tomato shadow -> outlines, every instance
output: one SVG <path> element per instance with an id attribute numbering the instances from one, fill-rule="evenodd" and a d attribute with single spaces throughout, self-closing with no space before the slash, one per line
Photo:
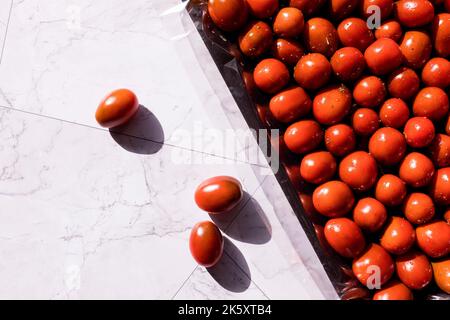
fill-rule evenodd
<path id="1" fill-rule="evenodd" d="M 251 283 L 251 276 L 249 268 L 245 258 L 238 248 L 228 239 L 224 237 L 224 252 L 222 257 L 216 265 L 207 269 L 207 271 L 216 282 L 225 289 L 229 291 L 238 293 L 246 291 L 249 287 Z"/>
<path id="2" fill-rule="evenodd" d="M 130 152 L 141 154 L 155 154 L 162 148 L 164 141 L 164 132 L 161 124 L 154 114 L 141 104 L 135 115 L 131 118 L 129 122 L 121 126 L 110 129 L 110 133 L 113 139 L 124 149 Z"/>

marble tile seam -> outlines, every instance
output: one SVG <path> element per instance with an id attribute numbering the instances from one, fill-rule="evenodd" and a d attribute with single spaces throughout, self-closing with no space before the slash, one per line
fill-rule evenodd
<path id="1" fill-rule="evenodd" d="M 12 14 L 13 2 L 13 0 L 10 0 L 10 6 L 7 20 L 3 42 L 1 45 L 0 60 L 0 64 L 1 64 L 3 59 L 3 55 L 5 50 L 7 39 L 9 26 Z"/>

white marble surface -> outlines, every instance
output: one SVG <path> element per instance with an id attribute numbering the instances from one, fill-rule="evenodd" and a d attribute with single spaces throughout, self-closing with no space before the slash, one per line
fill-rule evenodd
<path id="1" fill-rule="evenodd" d="M 79 299 L 218 299 L 310 299 L 335 298 L 329 282 L 273 176 L 266 176 L 267 165 L 259 156 L 251 159 L 243 155 L 245 150 L 259 150 L 254 140 L 238 137 L 238 146 L 222 145 L 203 139 L 212 128 L 229 133 L 246 125 L 221 78 L 200 45 L 190 26 L 177 20 L 177 13 L 160 18 L 163 7 L 177 1 L 143 0 L 14 0 L 0 73 L 0 202 L 3 208 L 0 212 L 0 298 Z M 246 200 L 235 211 L 222 218 L 212 217 L 227 237 L 224 257 L 216 268 L 209 270 L 197 266 L 189 254 L 188 241 L 190 229 L 196 222 L 211 218 L 194 206 L 193 192 L 197 184 L 207 176 L 230 174 L 241 180 L 247 193 Z M 143 106 L 131 124 L 113 133 L 98 127 L 93 116 L 97 104 L 104 94 L 116 87 L 129 87 L 137 93 Z M 7 28 L 2 25 L 4 11 L 12 4 L 7 0 L 0 0 L 0 33 Z M 175 38 L 173 33 L 181 27 L 187 33 Z M 178 26 L 168 33 L 167 24 L 175 21 Z"/>

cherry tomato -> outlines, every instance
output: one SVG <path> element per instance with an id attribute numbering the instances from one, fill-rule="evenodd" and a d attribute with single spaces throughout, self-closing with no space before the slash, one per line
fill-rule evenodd
<path id="1" fill-rule="evenodd" d="M 286 86 L 290 79 L 289 71 L 283 63 L 278 60 L 274 59 L 264 59 L 257 65 L 254 71 L 254 79 L 255 83 L 260 90 L 267 93 L 273 94 L 279 92 L 282 88 Z"/>
<path id="2" fill-rule="evenodd" d="M 339 40 L 337 32 L 332 23 L 325 19 L 321 18 L 312 18 L 306 22 L 303 34 L 303 38 L 307 47 L 310 52 L 323 54 L 327 57 L 331 57 L 337 49 Z"/>
<path id="3" fill-rule="evenodd" d="M 393 4 L 393 0 L 362 0 L 361 3 L 361 11 L 362 15 L 366 18 L 368 18 L 374 14 L 375 12 L 371 10 L 369 10 L 372 6 L 376 6 L 380 8 L 381 18 L 382 20 L 386 19 L 390 15 L 393 10 L 394 6 Z"/>
<path id="4" fill-rule="evenodd" d="M 270 106 L 270 110 L 274 118 L 279 121 L 285 123 L 290 123 L 303 117 L 309 113 L 312 107 L 312 102 L 307 93 L 300 87 L 292 87 L 281 92 L 272 98 L 269 105 Z"/>
<path id="5" fill-rule="evenodd" d="M 438 169 L 431 183 L 431 195 L 436 203 L 443 205 L 450 205 L 450 167 Z"/>
<path id="6" fill-rule="evenodd" d="M 382 247 L 372 242 L 361 256 L 353 261 L 352 268 L 354 274 L 359 281 L 364 285 L 370 287 L 375 287 L 376 284 L 382 285 L 386 284 L 392 276 L 394 272 L 394 262 L 388 252 Z M 377 266 L 377 270 L 373 268 Z"/>
<path id="7" fill-rule="evenodd" d="M 432 49 L 432 45 L 430 37 L 424 32 L 418 31 L 410 31 L 406 32 L 400 45 L 400 50 L 403 55 L 405 62 L 407 66 L 413 69 L 418 69 L 422 68 L 429 59 L 431 54 Z"/>
<path id="8" fill-rule="evenodd" d="M 126 123 L 135 115 L 139 108 L 139 103 L 137 98 L 135 94 L 131 91 L 127 89 L 120 89 L 112 92 L 104 98 L 98 107 L 95 116 L 97 121 L 102 127 L 109 128 L 117 127 Z"/>
<path id="9" fill-rule="evenodd" d="M 398 42 L 401 38 L 403 34 L 401 24 L 394 20 L 389 20 L 384 23 L 375 31 L 375 35 L 376 39 L 387 38 L 391 39 L 396 42 Z"/>
<path id="10" fill-rule="evenodd" d="M 431 23 L 434 17 L 434 8 L 431 2 L 424 0 L 401 0 L 396 3 L 395 8 L 398 21 L 403 25 L 410 28 L 422 26 Z"/>
<path id="11" fill-rule="evenodd" d="M 192 229 L 189 242 L 191 254 L 197 263 L 205 267 L 212 267 L 219 261 L 223 253 L 224 241 L 221 233 L 215 224 L 209 221 L 205 221 L 196 224 Z"/>
<path id="12" fill-rule="evenodd" d="M 392 280 L 381 289 L 376 292 L 372 300 L 413 300 L 413 294 L 409 288 L 402 283 L 396 280 Z"/>
<path id="13" fill-rule="evenodd" d="M 416 227 L 416 233 L 417 243 L 420 248 L 429 256 L 433 258 L 438 258 L 443 257 L 449 254 L 450 250 L 450 225 L 443 221 L 437 221 Z"/>
<path id="14" fill-rule="evenodd" d="M 280 38 L 275 41 L 272 47 L 272 53 L 275 58 L 291 66 L 295 66 L 303 55 L 304 53 L 304 48 L 297 42 L 293 40 L 285 39 Z"/>
<path id="15" fill-rule="evenodd" d="M 324 151 L 321 151 L 313 153 L 307 155 L 302 159 L 300 167 L 300 173 L 302 178 L 306 181 L 310 183 L 317 184 L 322 184 L 330 180 L 334 175 L 336 171 L 337 165 L 335 160 L 332 154 L 328 152 Z"/>
<path id="16" fill-rule="evenodd" d="M 353 211 L 353 219 L 358 226 L 362 229 L 372 233 L 377 231 L 381 229 L 385 222 L 387 218 L 387 211 L 384 205 L 379 201 L 373 198 L 368 197 L 363 199 L 359 200 Z"/>
<path id="17" fill-rule="evenodd" d="M 294 70 L 294 77 L 298 84 L 302 87 L 306 89 L 314 90 L 318 89 L 323 86 L 329 81 L 331 74 L 332 69 L 330 64 L 326 57 L 321 54 L 317 53 L 313 53 L 304 56 L 300 59 Z"/>
<path id="18" fill-rule="evenodd" d="M 450 114 L 447 119 L 447 121 L 445 127 L 445 131 L 447 135 L 450 135 Z"/>
<path id="19" fill-rule="evenodd" d="M 372 32 L 368 27 L 366 21 L 358 18 L 347 18 L 339 24 L 337 31 L 340 41 L 344 46 L 357 48 L 358 50 L 363 51 L 372 43 L 376 40 Z"/>
<path id="20" fill-rule="evenodd" d="M 313 113 L 316 120 L 320 123 L 326 125 L 330 125 L 335 124 L 339 122 L 347 115 L 350 110 L 352 103 L 352 95 L 349 89 L 343 85 L 334 85 L 323 90 L 317 94 L 313 101 Z"/>
<path id="21" fill-rule="evenodd" d="M 395 71 L 389 76 L 387 84 L 389 92 L 394 98 L 398 98 L 402 99 L 406 101 L 416 95 L 419 90 L 420 80 L 417 74 L 411 69 L 403 67 Z"/>
<path id="22" fill-rule="evenodd" d="M 365 60 L 363 55 L 358 49 L 351 47 L 345 47 L 336 51 L 332 57 L 330 62 L 335 75 L 342 81 L 347 82 L 351 82 L 357 80 L 362 74 L 365 68 Z"/>
<path id="23" fill-rule="evenodd" d="M 402 52 L 398 44 L 394 41 L 388 38 L 382 38 L 377 40 L 369 46 L 366 50 L 364 54 L 367 66 L 375 75 L 385 75 L 392 72 L 398 68 L 402 64 L 403 60 Z"/>
<path id="24" fill-rule="evenodd" d="M 354 132 L 352 128 L 347 125 L 343 124 L 339 124 L 329 127 L 325 132 L 325 143 L 327 150 L 336 156 L 344 156 L 354 150 L 356 145 L 356 140 Z"/>
<path id="25" fill-rule="evenodd" d="M 420 148 L 428 146 L 433 140 L 435 136 L 435 129 L 433 123 L 428 119 L 424 117 L 415 117 L 410 119 L 409 119 L 405 126 L 404 131 L 407 143 L 412 147 L 416 148 Z"/>
<path id="26" fill-rule="evenodd" d="M 343 257 L 350 258 L 354 258 L 360 255 L 364 251 L 366 243 L 363 235 L 358 225 L 348 218 L 336 218 L 328 221 L 325 226 L 324 234 L 327 241 L 334 250 Z"/>
<path id="27" fill-rule="evenodd" d="M 450 136 L 442 134 L 437 134 L 430 147 L 430 151 L 431 157 L 435 164 L 439 168 L 446 167 L 450 166 Z"/>
<path id="28" fill-rule="evenodd" d="M 292 7 L 287 7 L 280 10 L 277 15 L 275 19 L 273 27 L 275 34 L 276 34 L 282 37 L 293 38 L 298 37 L 302 32 L 304 28 L 304 19 L 302 11 L 296 8 Z"/>
<path id="29" fill-rule="evenodd" d="M 302 154 L 307 153 L 315 149 L 319 146 L 323 139 L 323 133 L 322 129 L 318 123 L 314 121 L 310 120 L 303 120 L 298 122 L 297 122 L 288 127 L 284 135 L 284 140 L 289 150 L 297 154 Z"/>
<path id="30" fill-rule="evenodd" d="M 242 186 L 238 180 L 232 177 L 224 176 L 216 176 L 208 179 L 202 182 L 197 188 L 195 192 L 195 200 L 198 206 L 203 210 L 210 213 L 215 213 L 215 214 L 229 211 L 233 209 L 241 200 L 243 196 Z"/>
<path id="31" fill-rule="evenodd" d="M 394 165 L 398 163 L 404 158 L 406 151 L 406 141 L 403 135 L 397 130 L 389 127 L 385 127 L 378 130 L 374 133 L 370 139 L 369 144 L 369 150 L 373 157 L 381 164 L 386 166 L 390 166 Z"/>
<path id="32" fill-rule="evenodd" d="M 415 241 L 415 231 L 412 225 L 405 219 L 395 216 L 388 219 L 386 227 L 381 237 L 380 242 L 381 246 L 389 252 L 393 254 L 400 255 L 405 253 L 411 248 Z"/>
<path id="33" fill-rule="evenodd" d="M 429 60 L 425 65 L 422 71 L 422 80 L 426 86 L 437 87 L 444 89 L 450 85 L 450 62 L 446 59 L 438 57 Z"/>
<path id="34" fill-rule="evenodd" d="M 310 16 L 314 13 L 318 11 L 322 5 L 327 1 L 325 0 L 290 0 L 289 2 L 289 6 L 297 8 L 301 10 L 305 15 Z"/>
<path id="35" fill-rule="evenodd" d="M 348 16 L 356 9 L 358 4 L 359 0 L 331 0 L 330 2 L 329 0 L 329 5 L 328 9 L 332 18 L 339 21 Z"/>
<path id="36" fill-rule="evenodd" d="M 327 217 L 333 218 L 337 217 L 341 217 L 345 215 L 350 212 L 353 206 L 355 200 L 352 192 L 350 188 L 344 183 L 340 181 L 330 181 L 323 184 L 316 188 L 313 194 L 313 203 L 316 210 L 321 214 Z"/>
<path id="37" fill-rule="evenodd" d="M 357 151 L 345 157 L 341 162 L 339 166 L 339 175 L 342 181 L 344 182 L 352 188 L 359 191 L 366 191 L 370 189 L 375 183 L 377 178 L 378 172 L 377 165 L 375 159 L 371 155 L 366 152 L 362 151 Z"/>
<path id="38" fill-rule="evenodd" d="M 450 13 L 450 0 L 444 0 L 445 2 L 445 8 L 446 12 Z"/>
<path id="39" fill-rule="evenodd" d="M 256 21 L 249 24 L 244 30 L 241 34 L 239 38 L 239 45 L 241 50 L 244 55 L 251 57 L 257 57 L 261 55 L 267 51 L 271 47 L 272 43 L 272 32 L 270 27 L 264 22 L 260 21 Z"/>
<path id="40" fill-rule="evenodd" d="M 373 76 L 369 76 L 360 80 L 356 85 L 353 92 L 353 96 L 357 104 L 363 107 L 370 108 L 374 108 L 380 105 L 383 101 L 386 95 L 386 89 L 384 84 L 380 78 Z"/>
<path id="41" fill-rule="evenodd" d="M 450 209 L 449 207 L 445 213 L 444 212 L 443 218 L 444 218 L 446 222 L 450 224 Z"/>
<path id="42" fill-rule="evenodd" d="M 417 152 L 412 152 L 407 155 L 401 163 L 399 171 L 399 175 L 404 182 L 413 187 L 423 187 L 429 184 L 433 177 L 435 170 L 432 162 L 429 158 L 422 154 Z"/>
<path id="43" fill-rule="evenodd" d="M 433 23 L 433 41 L 434 47 L 438 55 L 445 58 L 450 55 L 450 13 L 441 13 L 436 16 Z"/>
<path id="44" fill-rule="evenodd" d="M 428 285 L 431 281 L 433 277 L 432 267 L 427 257 L 423 253 L 416 251 L 413 251 L 401 256 L 396 259 L 396 268 L 397 274 L 400 279 L 405 285 L 411 289 L 418 290 L 422 289 Z"/>
<path id="45" fill-rule="evenodd" d="M 428 87 L 421 90 L 416 97 L 413 104 L 413 111 L 415 116 L 426 117 L 434 121 L 438 121 L 447 115 L 449 108 L 449 100 L 447 95 L 442 89 L 435 87 Z"/>
<path id="46" fill-rule="evenodd" d="M 450 294 L 450 258 L 448 258 L 443 260 L 434 262 L 432 264 L 433 271 L 434 275 L 434 279 L 439 288 L 448 294 Z"/>
<path id="47" fill-rule="evenodd" d="M 228 32 L 236 31 L 244 26 L 247 20 L 248 16 L 248 12 L 247 5 L 245 0 L 208 0 L 208 11 L 211 18 L 214 23 L 221 29 Z"/>
<path id="48" fill-rule="evenodd" d="M 248 7 L 249 10 L 252 15 L 260 19 L 264 19 L 272 16 L 277 11 L 279 7 L 279 3 L 278 0 L 246 0 Z"/>
<path id="49" fill-rule="evenodd" d="M 434 217 L 435 213 L 435 207 L 432 199 L 427 195 L 423 193 L 412 193 L 407 196 L 403 205 L 403 212 L 405 216 L 411 223 L 416 224 L 421 224 L 426 223 Z"/>
<path id="50" fill-rule="evenodd" d="M 409 109 L 407 105 L 403 100 L 396 98 L 392 98 L 385 101 L 380 110 L 379 115 L 380 119 L 384 126 L 388 127 L 399 128 L 403 127 L 409 118 Z"/>
<path id="51" fill-rule="evenodd" d="M 373 110 L 368 108 L 359 108 L 354 112 L 352 119 L 352 124 L 353 128 L 358 135 L 365 136 L 370 136 L 379 128 L 379 124 L 380 120 L 377 113 Z"/>
<path id="52" fill-rule="evenodd" d="M 376 199 L 382 203 L 387 206 L 396 206 L 402 204 L 407 192 L 405 182 L 396 176 L 391 174 L 386 174 L 381 177 L 377 183 L 375 191 L 375 195 Z"/>

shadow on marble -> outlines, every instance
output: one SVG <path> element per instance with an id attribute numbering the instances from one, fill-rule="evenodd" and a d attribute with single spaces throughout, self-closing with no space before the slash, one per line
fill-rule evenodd
<path id="1" fill-rule="evenodd" d="M 209 215 L 212 221 L 217 225 L 219 229 L 225 232 L 245 207 L 250 200 L 251 196 L 248 192 L 244 191 L 243 197 L 238 205 L 230 211 L 225 213 L 217 214 L 209 213 Z"/>
<path id="2" fill-rule="evenodd" d="M 154 114 L 141 104 L 138 111 L 129 122 L 121 126 L 109 130 L 112 137 L 121 147 L 130 152 L 141 154 L 155 154 L 162 148 L 164 141 L 164 132 L 161 124 Z"/>

